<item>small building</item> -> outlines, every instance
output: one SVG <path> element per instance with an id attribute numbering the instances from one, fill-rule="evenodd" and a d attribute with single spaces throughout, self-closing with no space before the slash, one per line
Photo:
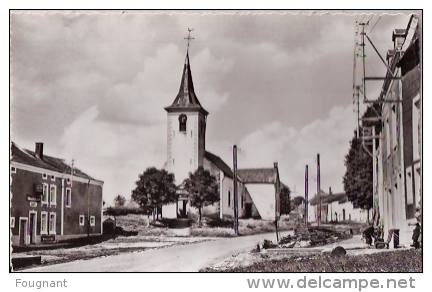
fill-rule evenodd
<path id="1" fill-rule="evenodd" d="M 10 172 L 11 181 L 10 190 L 10 227 L 12 235 L 12 245 L 16 246 L 49 242 L 102 234 L 103 181 L 94 179 L 80 170 L 68 164 L 62 159 L 43 154 L 43 143 L 36 143 L 35 151 L 24 149 L 12 142 L 11 149 Z"/>
<path id="2" fill-rule="evenodd" d="M 344 222 L 348 221 L 361 222 L 367 222 L 368 216 L 368 211 L 355 207 L 352 202 L 349 201 L 347 195 L 344 193 L 327 194 L 322 191 L 320 196 L 314 196 L 309 202 L 309 215 L 308 222 L 317 222 L 320 206 L 321 203 L 321 223 L 336 222 Z"/>

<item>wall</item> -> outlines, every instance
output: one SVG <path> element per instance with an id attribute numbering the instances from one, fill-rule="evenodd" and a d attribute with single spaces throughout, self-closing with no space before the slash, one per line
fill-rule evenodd
<path id="1" fill-rule="evenodd" d="M 204 119 L 202 114 L 197 112 L 187 112 L 187 113 L 168 113 L 167 122 L 167 170 L 175 175 L 176 184 L 180 184 L 188 177 L 188 173 L 195 171 L 198 167 L 203 165 L 204 148 L 203 134 L 201 124 L 200 124 Z M 179 132 L 179 117 L 181 114 L 185 114 L 187 117 L 186 132 Z"/>

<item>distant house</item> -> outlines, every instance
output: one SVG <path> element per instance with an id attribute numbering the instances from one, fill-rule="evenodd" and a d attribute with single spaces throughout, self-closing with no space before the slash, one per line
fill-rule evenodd
<path id="1" fill-rule="evenodd" d="M 350 221 L 361 222 L 367 222 L 367 210 L 363 210 L 359 208 L 355 208 L 353 204 L 348 199 L 347 195 L 344 193 L 327 194 L 322 191 L 320 196 L 314 196 L 309 202 L 309 215 L 308 222 L 317 222 L 319 217 L 319 210 L 321 204 L 321 222 L 325 223 L 333 221 L 334 222 Z"/>
<path id="2" fill-rule="evenodd" d="M 103 201 L 102 192 L 103 182 L 93 178 L 78 169 L 66 164 L 63 159 L 48 156 L 43 153 L 43 143 L 36 143 L 35 152 L 20 147 L 12 141 L 10 166 L 11 186 L 10 224 L 13 245 L 22 245 L 35 244 L 47 241 L 56 241 L 85 236 L 102 234 L 102 209 Z"/>

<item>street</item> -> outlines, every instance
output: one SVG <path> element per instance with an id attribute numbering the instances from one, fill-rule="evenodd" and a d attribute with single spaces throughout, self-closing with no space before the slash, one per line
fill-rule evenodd
<path id="1" fill-rule="evenodd" d="M 82 261 L 78 261 L 23 270 L 22 272 L 197 272 L 201 269 L 224 259 L 234 254 L 255 248 L 258 243 L 262 244 L 265 239 L 276 241 L 276 237 L 275 233 L 266 233 L 257 235 L 232 238 L 223 238 L 205 242 L 170 247 L 134 253 L 130 253 Z M 285 236 L 291 231 L 281 232 L 281 236 Z"/>

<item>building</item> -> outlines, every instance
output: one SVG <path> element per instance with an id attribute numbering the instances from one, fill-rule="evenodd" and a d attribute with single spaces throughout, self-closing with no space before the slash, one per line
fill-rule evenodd
<path id="1" fill-rule="evenodd" d="M 188 176 L 189 172 L 194 172 L 197 168 L 202 166 L 217 178 L 219 184 L 220 198 L 219 202 L 203 208 L 203 214 L 209 216 L 213 215 L 221 218 L 228 217 L 234 217 L 234 176 L 233 169 L 229 166 L 218 156 L 206 150 L 206 126 L 208 113 L 200 103 L 195 93 L 189 59 L 189 52 L 187 52 L 184 65 L 179 92 L 171 105 L 165 108 L 167 115 L 167 160 L 164 167 L 168 172 L 174 173 L 176 182 L 180 187 L 178 203 L 163 206 L 162 213 L 164 217 L 173 218 L 186 215 L 190 216 L 197 213 L 196 209 L 190 207 L 187 195 L 181 189 L 181 184 Z M 250 170 L 238 170 L 237 180 L 238 200 L 238 211 L 239 217 L 253 217 L 270 218 L 274 220 L 276 207 L 276 195 L 279 183 L 279 176 L 276 163 L 275 167 Z M 246 187 L 246 183 L 253 184 L 267 184 L 271 186 L 269 190 L 253 195 Z M 257 197 L 264 198 L 257 206 Z M 253 176 L 257 180 L 249 181 L 249 176 Z M 257 178 L 261 175 L 261 180 Z"/>
<path id="2" fill-rule="evenodd" d="M 419 40 L 419 21 L 418 16 L 412 14 L 406 29 L 395 29 L 392 36 L 393 48 L 387 52 L 387 64 L 391 72 L 387 72 L 378 101 L 382 101 L 382 128 L 379 146 L 376 154 L 375 165 L 377 173 L 376 192 L 379 214 L 379 222 L 384 228 L 384 233 L 388 234 L 389 230 L 394 229 L 399 230 L 399 241 L 401 245 L 407 245 L 411 243 L 412 232 L 414 228 L 413 224 L 421 220 L 421 203 L 422 199 L 421 182 L 422 178 L 421 163 L 422 152 L 421 143 L 421 132 L 422 128 L 421 115 L 421 78 Z"/>
<path id="3" fill-rule="evenodd" d="M 359 208 L 355 208 L 352 202 L 349 201 L 347 196 L 345 193 L 341 193 L 327 194 L 321 191 L 321 197 L 315 195 L 309 202 L 309 211 L 308 222 L 317 222 L 320 206 L 321 203 L 321 213 L 322 223 L 351 221 L 356 222 L 367 222 L 368 218 L 368 211 Z"/>
<path id="4" fill-rule="evenodd" d="M 103 182 L 93 178 L 59 158 L 48 156 L 43 153 L 43 143 L 36 143 L 35 152 L 21 148 L 12 141 L 10 166 L 11 186 L 10 225 L 13 245 L 24 245 L 63 240 L 80 237 L 98 235 L 102 234 L 102 211 L 103 199 L 102 192 Z"/>

